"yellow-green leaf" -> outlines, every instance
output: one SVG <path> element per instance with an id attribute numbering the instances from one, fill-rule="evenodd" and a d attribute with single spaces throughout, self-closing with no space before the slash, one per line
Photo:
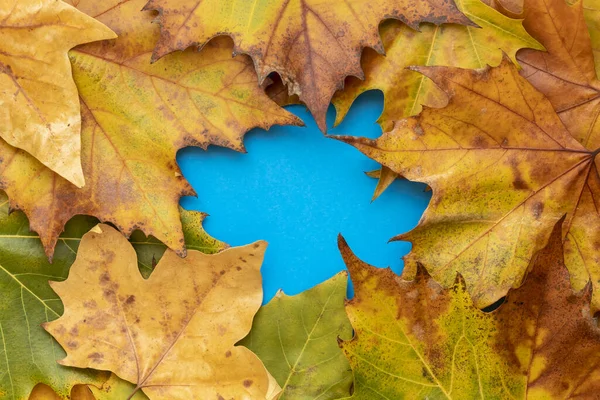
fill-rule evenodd
<path id="1" fill-rule="evenodd" d="M 352 399 L 554 399 L 597 399 L 600 388 L 600 331 L 590 315 L 590 286 L 578 294 L 572 292 L 568 273 L 563 263 L 560 227 L 559 223 L 547 247 L 541 251 L 523 286 L 509 292 L 503 305 L 489 314 L 475 308 L 459 274 L 450 289 L 443 289 L 421 267 L 413 281 L 403 280 L 388 269 L 379 269 L 361 262 L 342 241 L 340 247 L 355 287 L 355 298 L 348 303 L 347 310 L 355 332 L 353 340 L 340 343 L 355 373 L 355 387 Z"/>
<path id="2" fill-rule="evenodd" d="M 266 305 L 261 308 L 255 318 L 251 332 L 240 344 L 247 347 L 258 355 L 282 389 L 279 400 L 293 400 L 308 399 L 331 400 L 348 396 L 353 382 L 353 377 L 349 364 L 338 346 L 338 338 L 350 340 L 352 329 L 344 310 L 348 274 L 344 271 L 324 282 L 295 296 L 287 296 L 281 291 Z"/>
<path id="3" fill-rule="evenodd" d="M 78 187 L 85 185 L 81 164 L 81 123 L 79 102 L 67 52 L 78 44 L 117 37 L 104 25 L 60 0 L 3 0 L 0 4 L 0 137 L 12 146 L 25 150 L 47 167 Z"/>
<path id="4" fill-rule="evenodd" d="M 409 66 L 449 66 L 476 69 L 489 65 L 496 66 L 501 63 L 503 51 L 516 63 L 515 54 L 520 48 L 544 49 L 541 45 L 526 32 L 521 21 L 507 17 L 478 0 L 457 0 L 456 4 L 467 17 L 480 27 L 462 26 L 453 24 L 438 26 L 423 24 L 418 32 L 396 21 L 389 21 L 383 24 L 380 31 L 386 53 L 385 57 L 366 49 L 362 62 L 366 77 L 364 81 L 354 78 L 348 78 L 344 90 L 337 93 L 333 100 L 337 111 L 336 125 L 343 120 L 355 99 L 363 92 L 374 89 L 381 90 L 384 94 L 384 110 L 379 120 L 384 131 L 391 129 L 394 121 L 418 114 L 424 105 L 428 107 L 443 107 L 447 100 L 445 95 L 433 82 L 423 75 L 405 68 Z"/>

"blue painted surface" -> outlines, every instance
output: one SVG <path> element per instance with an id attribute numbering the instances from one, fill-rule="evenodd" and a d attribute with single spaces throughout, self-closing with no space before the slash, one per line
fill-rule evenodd
<path id="1" fill-rule="evenodd" d="M 211 147 L 206 151 L 196 148 L 183 149 L 177 157 L 184 174 L 198 194 L 198 198 L 185 197 L 181 203 L 186 209 L 203 211 L 210 214 L 205 223 L 205 228 L 211 235 L 232 245 L 242 245 L 261 239 L 267 240 L 269 244 L 262 270 L 266 303 L 280 287 L 288 294 L 296 294 L 326 280 L 345 267 L 337 248 L 337 234 L 342 233 L 355 253 L 366 262 L 379 267 L 391 266 L 398 274 L 402 269 L 401 257 L 410 250 L 410 243 L 388 241 L 391 237 L 409 230 L 416 225 L 430 198 L 430 194 L 424 192 L 425 185 L 398 180 L 377 201 L 370 203 L 377 180 L 366 176 L 363 172 L 379 168 L 377 164 L 349 145 L 323 136 L 304 106 L 293 106 L 288 109 L 305 121 L 306 127 L 274 127 L 270 131 L 254 130 L 245 135 L 246 155 L 222 148 Z M 382 132 L 376 121 L 382 110 L 383 98 L 379 92 L 369 92 L 359 98 L 342 124 L 328 133 L 377 138 Z M 332 106 L 327 117 L 330 128 L 334 118 L 334 111 Z"/>

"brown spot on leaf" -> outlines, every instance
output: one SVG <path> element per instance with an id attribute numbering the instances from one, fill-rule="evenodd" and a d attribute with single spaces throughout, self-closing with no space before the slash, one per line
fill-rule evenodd
<path id="1" fill-rule="evenodd" d="M 251 380 L 247 379 L 243 381 L 243 383 L 244 387 L 249 388 L 251 385 L 252 387 L 253 381 Z"/>
<path id="2" fill-rule="evenodd" d="M 88 355 L 88 359 L 92 359 L 93 361 L 94 362 L 98 363 L 102 361 L 103 361 L 104 357 L 103 353 L 95 352 Z"/>
<path id="3" fill-rule="evenodd" d="M 542 214 L 544 209 L 544 205 L 542 202 L 538 201 L 539 202 L 534 203 L 532 207 L 533 216 L 537 219 L 539 219 L 540 218 Z"/>

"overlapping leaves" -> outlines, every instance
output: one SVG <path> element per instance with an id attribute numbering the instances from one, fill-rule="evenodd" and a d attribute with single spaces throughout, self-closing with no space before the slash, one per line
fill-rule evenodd
<path id="1" fill-rule="evenodd" d="M 325 282 L 295 296 L 287 296 L 281 291 L 257 313 L 250 334 L 240 343 L 256 353 L 282 388 L 278 400 L 291 400 L 311 398 L 327 400 L 345 397 L 349 394 L 353 383 L 353 377 L 348 362 L 339 348 L 337 343 L 338 339 L 350 340 L 352 330 L 344 310 L 347 281 L 347 272 L 342 272 Z"/>
<path id="2" fill-rule="evenodd" d="M 176 50 L 182 50 L 193 45 L 203 45 L 216 35 L 228 34 L 235 40 L 235 52 L 249 54 L 256 63 L 257 71 L 261 81 L 273 71 L 277 72 L 288 87 L 290 94 L 297 94 L 312 112 L 321 130 L 326 128 L 325 116 L 329 102 L 335 91 L 341 88 L 345 77 L 349 75 L 362 76 L 360 57 L 364 46 L 383 51 L 378 35 L 378 25 L 385 18 L 396 18 L 416 29 L 421 22 L 442 23 L 469 23 L 451 1 L 429 0 L 394 1 L 382 0 L 368 2 L 357 0 L 325 2 L 316 0 L 262 0 L 250 1 L 220 0 L 190 1 L 184 0 L 150 0 L 145 9 L 158 10 L 162 33 L 154 54 L 154 60 Z"/>
<path id="3" fill-rule="evenodd" d="M 61 301 L 48 284 L 48 280 L 65 280 L 79 248 L 82 235 L 98 223 L 94 218 L 79 216 L 69 222 L 56 247 L 55 260 L 51 265 L 48 261 L 38 236 L 28 230 L 28 221 L 20 211 L 8 215 L 8 200 L 2 192 L 0 214 L 0 328 L 3 344 L 0 348 L 0 394 L 4 397 L 14 399 L 27 399 L 34 386 L 41 382 L 54 389 L 61 398 L 67 398 L 74 384 L 87 383 L 102 386 L 106 377 L 89 371 L 60 366 L 56 361 L 64 356 L 62 349 L 39 325 L 57 318 L 64 312 Z M 209 253 L 219 252 L 227 246 L 207 235 L 201 228 L 203 215 L 195 212 L 182 211 L 182 218 L 187 247 Z M 137 254 L 139 271 L 147 277 L 166 249 L 165 245 L 152 238 L 147 238 L 137 231 L 131 242 Z"/>
<path id="4" fill-rule="evenodd" d="M 378 89 L 384 93 L 384 111 L 378 121 L 384 130 L 391 129 L 394 121 L 416 115 L 421 112 L 422 107 L 443 107 L 447 101 L 446 94 L 424 75 L 406 68 L 410 66 L 449 66 L 474 69 L 489 65 L 496 66 L 500 64 L 503 52 L 516 62 L 515 53 L 522 48 L 544 49 L 523 28 L 521 20 L 508 18 L 479 0 L 460 0 L 455 3 L 478 27 L 451 24 L 439 26 L 424 24 L 418 32 L 396 21 L 389 21 L 381 26 L 381 34 L 386 54 L 383 56 L 366 49 L 362 62 L 366 77 L 364 81 L 354 78 L 348 79 L 344 90 L 337 93 L 333 100 L 337 112 L 336 123 L 340 123 L 348 112 L 354 100 L 362 93 L 368 90 Z"/>
<path id="5" fill-rule="evenodd" d="M 210 255 L 191 250 L 184 260 L 171 251 L 164 254 L 149 279 L 144 279 L 138 270 L 136 253 L 131 245 L 118 231 L 106 225 L 97 225 L 83 237 L 77 257 L 65 281 L 50 284 L 65 304 L 65 312 L 59 319 L 44 324 L 45 329 L 53 335 L 68 354 L 59 364 L 64 365 L 113 371 L 118 376 L 136 385 L 132 394 L 141 389 L 150 399 L 228 398 L 271 399 L 278 390 L 271 386 L 271 380 L 259 358 L 243 346 L 233 346 L 249 332 L 254 315 L 262 302 L 262 293 L 260 269 L 266 242 L 260 242 Z"/>
<path id="6" fill-rule="evenodd" d="M 26 151 L 50 169 L 79 187 L 83 186 L 84 180 L 80 159 L 81 147 L 80 133 L 81 129 L 80 111 L 77 90 L 71 74 L 71 68 L 67 53 L 70 48 L 83 43 L 114 38 L 115 34 L 99 22 L 59 0 L 5 0 L 0 5 L 0 137 L 9 144 Z"/>
<path id="7" fill-rule="evenodd" d="M 76 2 L 79 9 L 97 18 L 119 34 L 119 39 L 81 46 L 72 51 L 70 56 L 82 106 L 82 165 L 87 184 L 83 189 L 78 189 L 29 156 L 4 142 L 0 143 L 0 183 L 9 195 L 12 208 L 23 210 L 29 217 L 32 230 L 39 232 L 47 253 L 51 256 L 59 234 L 68 220 L 78 214 L 90 215 L 112 223 L 127 235 L 138 229 L 157 238 L 182 255 L 186 254 L 178 207 L 179 197 L 195 193 L 182 176 L 175 160 L 177 150 L 188 145 L 206 146 L 215 144 L 243 151 L 242 135 L 253 127 L 267 128 L 275 124 L 300 124 L 298 119 L 269 100 L 257 85 L 251 62 L 247 57 L 230 58 L 230 44 L 224 39 L 213 42 L 200 53 L 192 51 L 171 55 L 154 64 L 150 64 L 151 52 L 159 33 L 156 25 L 151 24 L 152 13 L 139 11 L 144 5 L 138 0 L 98 2 L 89 0 Z"/>
<path id="8" fill-rule="evenodd" d="M 562 237 L 559 223 L 547 246 L 539 254 L 523 286 L 509 292 L 503 305 L 491 313 L 485 313 L 474 306 L 462 277 L 458 275 L 450 289 L 443 289 L 421 267 L 412 281 L 401 280 L 391 270 L 374 268 L 360 261 L 342 240 L 341 249 L 355 287 L 355 297 L 346 307 L 355 332 L 354 339 L 341 344 L 352 365 L 355 376 L 355 387 L 352 399 L 397 398 L 424 399 L 437 398 L 458 399 L 490 398 L 515 399 L 597 398 L 600 383 L 600 331 L 591 317 L 589 305 L 591 290 L 589 285 L 580 293 L 573 292 L 563 260 Z"/>
<path id="9" fill-rule="evenodd" d="M 586 148 L 571 136 L 547 99 L 518 74 L 516 68 L 507 59 L 498 67 L 475 71 L 443 67 L 419 68 L 451 97 L 448 106 L 441 109 L 426 109 L 418 116 L 397 122 L 394 129 L 375 140 L 347 137 L 342 139 L 398 174 L 410 179 L 426 183 L 433 189 L 433 199 L 416 229 L 396 238 L 411 241 L 414 247 L 405 260 L 405 277 L 415 276 L 418 262 L 423 264 L 436 280 L 447 286 L 452 285 L 457 272 L 461 273 L 477 306 L 484 307 L 504 296 L 509 288 L 519 286 L 534 255 L 546 244 L 553 226 L 566 214 L 563 238 L 577 238 L 580 247 L 579 258 L 569 257 L 566 262 L 575 282 L 598 281 L 600 230 L 592 228 L 599 223 L 596 201 L 600 198 L 600 183 L 595 148 Z M 598 298 L 594 297 L 593 311 L 599 308 Z"/>

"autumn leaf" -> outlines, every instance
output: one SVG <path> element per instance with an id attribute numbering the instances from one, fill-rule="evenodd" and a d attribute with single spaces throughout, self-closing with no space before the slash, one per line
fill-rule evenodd
<path id="1" fill-rule="evenodd" d="M 64 354 L 60 347 L 39 325 L 44 322 L 57 318 L 63 311 L 62 304 L 48 284 L 48 279 L 64 279 L 73 260 L 82 234 L 94 225 L 93 219 L 79 216 L 69 223 L 56 248 L 56 256 L 53 264 L 49 264 L 38 237 L 27 229 L 27 220 L 22 213 L 16 212 L 9 215 L 7 197 L 1 192 L 0 225 L 0 336 L 2 340 L 0 348 L 0 398 L 19 400 L 26 400 L 36 384 L 43 383 L 53 388 L 61 398 L 67 398 L 73 386 L 78 383 L 100 383 L 107 378 L 102 374 L 60 366 L 55 361 Z"/>
<path id="2" fill-rule="evenodd" d="M 585 20 L 587 24 L 591 40 L 591 44 L 596 66 L 596 76 L 600 75 L 600 1 L 596 0 L 583 0 L 583 7 Z"/>
<path id="3" fill-rule="evenodd" d="M 371 201 L 375 201 L 396 179 L 400 178 L 399 175 L 386 166 L 382 166 L 380 169 L 366 172 L 367 176 L 377 179 L 378 181 L 374 194 Z"/>
<path id="4" fill-rule="evenodd" d="M 261 82 L 273 71 L 277 72 L 288 87 L 290 93 L 298 95 L 311 111 L 321 130 L 326 130 L 326 111 L 334 92 L 342 87 L 344 78 L 350 75 L 361 77 L 360 56 L 364 47 L 372 47 L 382 54 L 383 50 L 378 34 L 378 25 L 385 18 L 397 19 L 416 29 L 421 22 L 442 23 L 471 23 L 457 9 L 452 1 L 432 0 L 379 0 L 368 2 L 357 0 L 326 2 L 315 0 L 258 0 L 254 1 L 216 0 L 193 1 L 181 0 L 150 0 L 144 9 L 159 10 L 158 20 L 161 25 L 161 37 L 154 52 L 153 59 L 157 60 L 166 54 L 192 46 L 202 46 L 217 35 L 230 35 L 236 44 L 233 52 L 249 54 L 254 61 Z"/>
<path id="5" fill-rule="evenodd" d="M 524 5 L 525 11 L 524 24 L 528 31 L 542 42 L 548 51 L 542 52 L 527 50 L 519 52 L 518 58 L 523 68 L 522 75 L 550 100 L 561 119 L 572 135 L 585 146 L 594 149 L 600 147 L 600 125 L 596 124 L 600 110 L 600 81 L 597 80 L 590 38 L 583 14 L 583 4 L 581 0 L 569 5 L 563 0 L 527 0 Z"/>
<path id="6" fill-rule="evenodd" d="M 160 30 L 152 22 L 152 12 L 140 12 L 144 2 L 136 0 L 98 2 L 90 0 L 83 0 L 76 3 L 78 8 L 108 25 L 119 34 L 119 39 L 82 46 L 70 52 L 70 57 L 82 104 L 82 163 L 87 185 L 82 189 L 77 189 L 29 156 L 0 141 L 0 185 L 8 192 L 12 208 L 22 210 L 30 217 L 31 229 L 40 234 L 47 253 L 51 256 L 58 236 L 67 221 L 76 214 L 91 215 L 113 224 L 128 236 L 137 228 L 159 239 L 181 255 L 186 253 L 177 203 L 182 195 L 194 195 L 194 191 L 183 177 L 175 159 L 177 150 L 188 145 L 204 147 L 214 144 L 243 151 L 242 135 L 253 127 L 268 128 L 275 124 L 301 124 L 298 119 L 269 100 L 257 84 L 250 59 L 242 56 L 231 59 L 231 44 L 225 39 L 215 41 L 204 48 L 201 54 L 191 51 L 171 55 L 154 64 L 150 64 L 151 52 Z"/>
<path id="7" fill-rule="evenodd" d="M 348 274 L 344 271 L 324 282 L 295 296 L 289 296 L 279 291 L 274 298 L 257 313 L 250 334 L 239 343 L 247 347 L 259 356 L 269 371 L 275 378 L 282 389 L 279 400 L 312 399 L 329 400 L 348 396 L 353 382 L 352 372 L 348 363 L 338 346 L 338 338 L 349 340 L 352 335 L 352 329 L 344 310 Z"/>
<path id="8" fill-rule="evenodd" d="M 354 78 L 348 78 L 344 90 L 337 93 L 333 100 L 336 110 L 336 126 L 344 119 L 355 99 L 365 91 L 376 89 L 384 93 L 384 110 L 378 121 L 385 132 L 391 129 L 395 120 L 419 114 L 423 105 L 429 107 L 443 107 L 447 101 L 445 94 L 433 82 L 423 75 L 406 68 L 413 65 L 424 66 L 449 66 L 475 69 L 491 65 L 496 66 L 501 63 L 503 51 L 516 63 L 515 54 L 520 48 L 544 49 L 523 28 L 521 20 L 508 18 L 478 0 L 457 0 L 456 4 L 461 11 L 480 27 L 464 26 L 454 24 L 438 26 L 424 24 L 418 32 L 396 21 L 389 21 L 382 25 L 380 31 L 386 53 L 385 57 L 368 48 L 363 55 L 362 64 L 366 77 L 365 81 Z"/>
<path id="9" fill-rule="evenodd" d="M 344 90 L 337 92 L 332 101 L 336 109 L 336 125 L 340 124 L 346 116 L 357 97 L 367 91 L 377 89 L 384 93 L 384 110 L 378 121 L 384 131 L 392 129 L 395 120 L 416 115 L 421 112 L 423 106 L 438 108 L 445 106 L 447 102 L 447 95 L 425 76 L 406 67 L 413 65 L 432 66 L 436 65 L 466 68 L 482 68 L 488 65 L 499 65 L 503 52 L 509 54 L 512 60 L 516 62 L 515 55 L 520 48 L 544 49 L 543 47 L 524 30 L 521 20 L 508 18 L 479 0 L 457 0 L 456 4 L 465 15 L 478 24 L 481 28 L 456 25 L 445 25 L 441 26 L 423 25 L 418 32 L 396 21 L 388 21 L 381 26 L 380 31 L 386 53 L 385 58 L 369 48 L 365 50 L 362 61 L 366 79 L 348 78 Z M 395 179 L 397 174 L 383 166 L 384 179 L 380 180 L 374 193 L 373 200 L 379 197 L 383 192 Z"/>
<path id="10" fill-rule="evenodd" d="M 36 384 L 43 383 L 56 390 L 58 398 L 67 398 L 75 383 L 90 383 L 99 386 L 104 384 L 106 376 L 89 371 L 63 367 L 57 364 L 56 360 L 66 355 L 57 343 L 39 325 L 59 317 L 63 311 L 62 303 L 48 284 L 48 280 L 64 280 L 74 260 L 82 235 L 98 223 L 91 217 L 77 216 L 69 222 L 56 247 L 54 262 L 49 263 L 38 236 L 27 229 L 28 221 L 21 212 L 8 213 L 8 200 L 5 194 L 0 192 L 0 330 L 2 341 L 0 348 L 0 398 L 27 399 Z M 226 245 L 208 236 L 201 226 L 203 214 L 182 210 L 182 218 L 187 247 L 209 253 L 221 251 Z M 136 232 L 132 237 L 132 244 L 138 256 L 138 267 L 143 276 L 148 276 L 152 270 L 147 260 L 154 258 L 159 261 L 167 246 Z"/>
<path id="11" fill-rule="evenodd" d="M 92 400 L 98 400 L 129 399 L 132 400 L 148 400 L 148 397 L 141 391 L 136 391 L 132 397 L 127 397 L 135 391 L 135 385 L 121 379 L 114 374 L 111 374 L 110 378 L 99 387 L 91 385 L 89 387 Z M 89 400 L 87 399 L 72 399 L 75 400 Z"/>
<path id="12" fill-rule="evenodd" d="M 68 181 L 80 187 L 85 184 L 81 164 L 81 127 L 80 110 L 76 87 L 71 74 L 71 67 L 67 54 L 68 50 L 79 44 L 116 37 L 110 29 L 60 0 L 5 0 L 0 5 L 0 136 L 10 145 L 24 150 Z"/>
<path id="13" fill-rule="evenodd" d="M 233 345 L 246 336 L 262 301 L 262 285 L 260 271 L 266 243 L 260 242 L 210 255 L 191 250 L 184 260 L 171 251 L 166 251 L 147 281 L 139 274 L 135 250 L 120 233 L 107 225 L 100 224 L 84 236 L 67 281 L 50 283 L 65 305 L 65 313 L 58 319 L 43 325 L 67 352 L 67 357 L 60 361 L 61 365 L 112 371 L 121 378 L 136 384 L 134 392 L 141 390 L 151 399 L 229 398 L 246 399 L 265 399 L 270 390 L 268 374 L 259 358 L 246 348 Z"/>
<path id="14" fill-rule="evenodd" d="M 425 109 L 420 115 L 397 122 L 395 129 L 374 140 L 362 138 L 340 137 L 367 155 L 408 179 L 427 183 L 433 189 L 433 197 L 417 228 L 395 239 L 412 241 L 412 251 L 405 258 L 405 276 L 410 279 L 416 272 L 418 263 L 423 264 L 437 281 L 448 287 L 452 285 L 457 272 L 461 274 L 478 307 L 488 306 L 505 295 L 509 288 L 519 286 L 534 255 L 546 244 L 553 226 L 566 214 L 563 236 L 566 240 L 567 263 L 575 288 L 581 288 L 591 279 L 595 286 L 600 279 L 600 272 L 596 266 L 600 264 L 600 232 L 597 211 L 600 187 L 596 149 L 587 149 L 570 135 L 546 98 L 526 81 L 506 58 L 499 67 L 473 71 L 446 67 L 418 68 L 451 96 L 448 106 L 441 109 Z M 592 307 L 594 311 L 600 307 L 600 298 L 595 295 Z M 580 247 L 577 256 L 569 252 L 575 245 Z"/>
<path id="15" fill-rule="evenodd" d="M 509 292 L 503 305 L 489 314 L 474 306 L 460 274 L 450 289 L 441 288 L 421 266 L 413 281 L 402 280 L 389 269 L 379 269 L 365 264 L 354 255 L 342 238 L 340 248 L 354 283 L 355 296 L 346 306 L 355 334 L 353 340 L 341 342 L 341 346 L 350 361 L 355 375 L 355 387 L 352 399 L 425 399 L 450 398 L 538 399 L 597 398 L 600 384 L 600 332 L 590 314 L 589 304 L 591 291 L 589 286 L 581 293 L 573 293 L 563 259 L 559 224 L 545 249 L 541 251 L 523 286 Z"/>

